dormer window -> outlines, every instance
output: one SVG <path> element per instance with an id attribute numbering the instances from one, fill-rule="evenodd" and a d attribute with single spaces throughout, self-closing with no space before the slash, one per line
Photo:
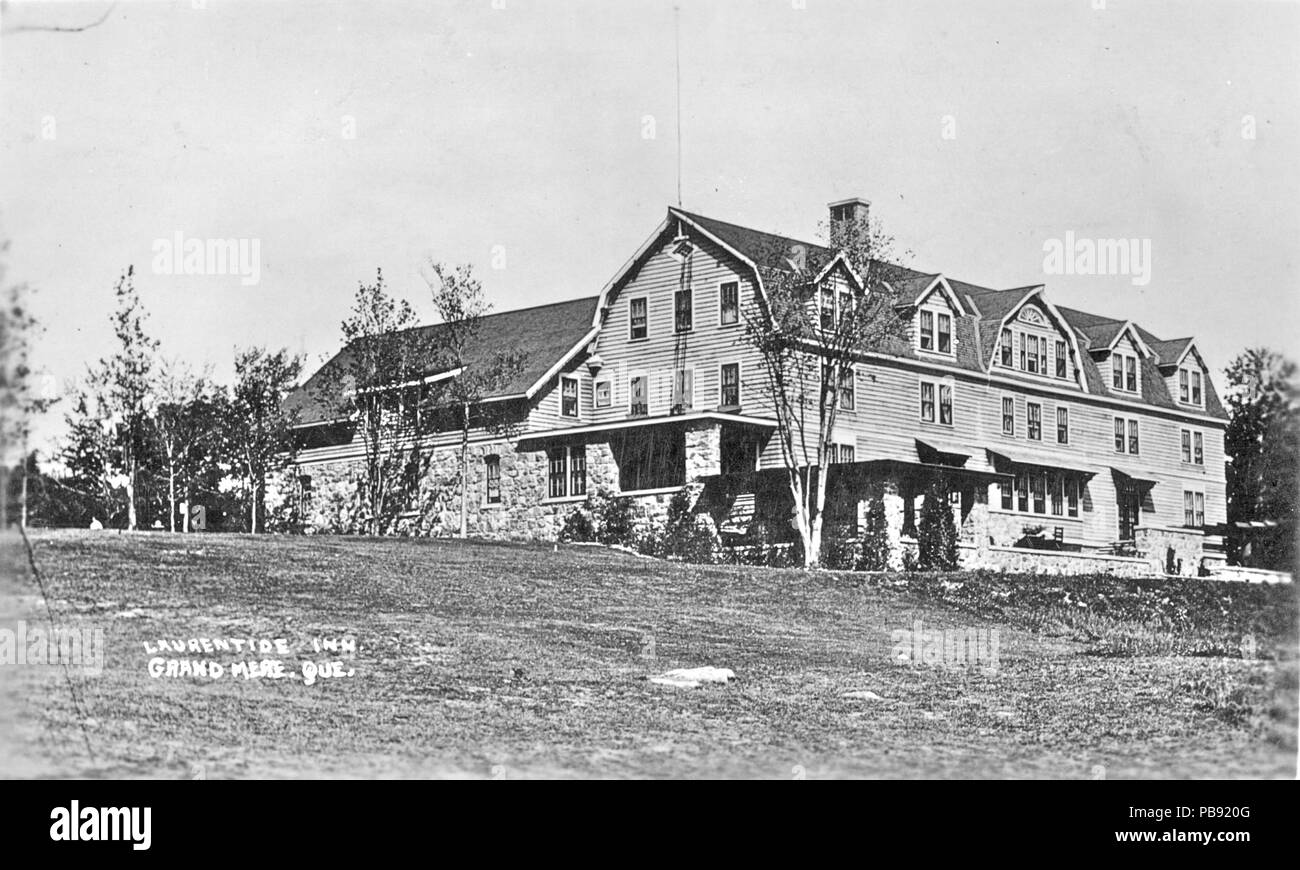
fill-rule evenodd
<path id="1" fill-rule="evenodd" d="M 1178 372 L 1179 384 L 1179 401 L 1185 404 L 1190 404 L 1203 407 L 1203 379 L 1202 372 L 1198 369 L 1180 368 Z"/>
<path id="2" fill-rule="evenodd" d="M 923 309 L 919 313 L 919 324 L 918 328 L 919 346 L 921 350 L 946 354 L 953 353 L 952 334 L 952 317 L 949 313 Z"/>
<path id="3" fill-rule="evenodd" d="M 1116 352 L 1111 355 L 1112 385 L 1114 390 L 1134 393 L 1138 392 L 1138 382 L 1137 378 L 1138 364 L 1137 357 L 1130 354 Z"/>
<path id="4" fill-rule="evenodd" d="M 1010 329 L 1004 328 L 1001 332 L 1001 362 L 1003 366 L 1010 368 L 1013 364 L 1013 335 Z"/>

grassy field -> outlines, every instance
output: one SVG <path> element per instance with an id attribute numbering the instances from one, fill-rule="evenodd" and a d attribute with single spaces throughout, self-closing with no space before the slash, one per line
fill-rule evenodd
<path id="1" fill-rule="evenodd" d="M 1296 773 L 1296 589 L 1187 582 L 1041 578 L 879 576 L 666 564 L 599 548 L 357 538 L 37 532 L 32 539 L 58 625 L 103 630 L 107 645 L 103 673 L 70 675 L 84 712 L 77 713 L 61 668 L 0 666 L 0 774 L 12 777 L 636 777 L 1044 777 L 1048 778 L 1293 777 Z M 292 649 L 288 665 L 342 657 L 313 651 L 312 637 L 346 635 L 358 640 L 350 677 L 317 680 L 150 676 L 147 644 L 162 638 L 283 638 Z M 896 644 L 920 620 L 924 629 L 998 631 L 997 659 L 972 666 L 899 662 Z M 45 606 L 16 536 L 3 549 L 0 626 L 45 624 Z M 728 684 L 675 689 L 646 679 L 669 669 L 709 665 L 732 669 L 737 678 Z M 241 655 L 161 654 L 232 662 Z"/>

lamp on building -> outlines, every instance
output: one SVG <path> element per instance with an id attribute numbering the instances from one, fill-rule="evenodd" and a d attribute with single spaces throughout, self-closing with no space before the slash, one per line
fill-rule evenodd
<path id="1" fill-rule="evenodd" d="M 593 377 L 601 370 L 604 364 L 603 360 L 597 351 L 588 358 L 587 363 L 589 371 Z"/>

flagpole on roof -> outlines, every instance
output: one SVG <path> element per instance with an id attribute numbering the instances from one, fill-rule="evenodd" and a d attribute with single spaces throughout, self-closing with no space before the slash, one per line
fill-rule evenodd
<path id="1" fill-rule="evenodd" d="M 682 143 L 681 120 L 681 77 L 680 54 L 680 28 L 679 24 L 680 10 L 679 5 L 674 5 L 675 56 L 676 60 L 676 123 L 677 145 L 677 207 L 682 208 Z"/>

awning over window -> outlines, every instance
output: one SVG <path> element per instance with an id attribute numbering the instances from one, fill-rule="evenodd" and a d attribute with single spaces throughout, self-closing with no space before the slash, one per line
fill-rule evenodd
<path id="1" fill-rule="evenodd" d="M 920 461 L 926 464 L 934 464 L 953 467 L 964 467 L 971 456 L 972 451 L 969 447 L 929 437 L 915 439 L 917 454 Z"/>
<path id="2" fill-rule="evenodd" d="M 1091 476 L 1098 473 L 1099 469 L 1090 467 L 1075 457 L 1065 454 L 1038 451 L 1017 446 L 1006 447 L 1000 446 L 985 448 L 995 468 L 1004 469 L 1014 466 L 1033 466 L 1041 468 L 1072 471 Z"/>
<path id="3" fill-rule="evenodd" d="M 1129 485 L 1135 486 L 1140 489 L 1148 489 L 1156 485 L 1157 481 L 1149 478 L 1134 474 L 1118 468 L 1111 467 L 1112 476 L 1117 484 Z"/>

